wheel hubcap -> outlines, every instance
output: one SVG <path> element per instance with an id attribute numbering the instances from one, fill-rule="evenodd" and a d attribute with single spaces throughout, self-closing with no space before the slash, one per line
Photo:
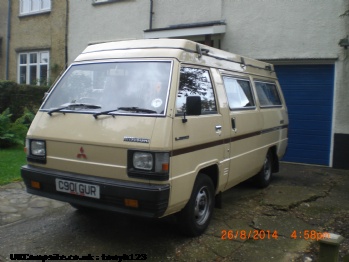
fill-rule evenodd
<path id="1" fill-rule="evenodd" d="M 206 187 L 202 187 L 199 191 L 196 198 L 195 203 L 195 219 L 197 223 L 197 224 L 201 225 L 205 223 L 209 216 L 210 212 L 210 203 L 211 201 Z"/>

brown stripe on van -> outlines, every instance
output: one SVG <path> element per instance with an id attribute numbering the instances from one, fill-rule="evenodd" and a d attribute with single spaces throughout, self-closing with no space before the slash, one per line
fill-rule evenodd
<path id="1" fill-rule="evenodd" d="M 221 145 L 228 143 L 245 139 L 263 134 L 271 132 L 282 129 L 288 128 L 288 125 L 282 125 L 284 126 L 280 126 L 262 130 L 257 132 L 254 132 L 234 137 L 233 137 L 229 139 L 223 139 L 203 144 L 200 144 L 184 148 L 176 149 L 171 152 L 171 156 L 176 156 L 196 151 L 205 149 L 216 146 Z"/>

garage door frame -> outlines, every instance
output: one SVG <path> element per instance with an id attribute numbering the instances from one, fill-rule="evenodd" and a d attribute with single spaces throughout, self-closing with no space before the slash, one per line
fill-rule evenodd
<path id="1" fill-rule="evenodd" d="M 331 91 L 331 97 L 328 101 L 330 102 L 331 110 L 328 114 L 330 118 L 330 122 L 326 129 L 329 133 L 326 137 L 329 140 L 325 143 L 327 147 L 327 158 L 326 163 L 316 163 L 312 162 L 308 164 L 316 164 L 328 166 L 332 166 L 333 160 L 334 126 L 335 101 L 335 92 L 336 62 L 335 64 L 336 59 L 326 59 L 324 60 L 296 60 L 288 61 L 282 60 L 284 61 L 272 60 L 274 61 L 269 60 L 266 62 L 273 63 L 276 67 L 276 71 L 278 70 L 278 66 L 300 66 L 298 67 L 306 66 L 310 67 L 320 65 L 329 66 L 329 71 L 331 75 L 331 86 L 330 93 Z M 282 78 L 281 81 L 281 88 L 282 86 Z M 287 102 L 287 95 L 286 97 L 286 104 Z M 302 163 L 308 163 L 303 161 Z"/>

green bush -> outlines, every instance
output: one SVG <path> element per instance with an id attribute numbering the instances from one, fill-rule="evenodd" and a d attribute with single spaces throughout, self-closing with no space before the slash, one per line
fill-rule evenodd
<path id="1" fill-rule="evenodd" d="M 17 145 L 23 145 L 27 131 L 34 117 L 35 113 L 39 108 L 42 102 L 43 97 L 48 88 L 47 86 L 25 85 L 21 85 L 11 81 L 0 81 L 0 112 L 3 112 L 0 116 L 0 148 L 5 148 Z"/>
<path id="2" fill-rule="evenodd" d="M 47 86 L 25 85 L 21 85 L 11 81 L 0 81 L 0 112 L 2 112 L 8 108 L 10 109 L 12 122 L 21 117 L 25 112 L 25 108 L 32 112 L 36 112 L 39 108 L 42 102 L 43 97 L 48 88 Z"/>
<path id="3" fill-rule="evenodd" d="M 35 115 L 26 108 L 24 110 L 24 114 L 20 117 L 14 122 L 11 121 L 11 114 L 9 108 L 5 109 L 0 116 L 0 148 L 6 148 L 11 147 L 17 145 L 24 145 L 26 134 L 30 125 Z"/>
<path id="4" fill-rule="evenodd" d="M 19 141 L 12 129 L 11 115 L 9 109 L 6 109 L 0 116 L 0 148 L 4 148 L 9 147 L 18 143 L 19 143 Z"/>

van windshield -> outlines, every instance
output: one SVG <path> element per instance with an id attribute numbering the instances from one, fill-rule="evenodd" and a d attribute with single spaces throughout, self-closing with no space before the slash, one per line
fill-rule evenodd
<path id="1" fill-rule="evenodd" d="M 50 93 L 47 99 L 41 109 L 51 111 L 75 111 L 83 113 L 91 113 L 95 114 L 108 111 L 117 113 L 138 114 L 164 114 L 167 102 L 168 92 L 172 63 L 169 61 L 138 61 L 136 62 L 114 62 L 100 63 L 78 64 L 72 65 Z"/>

